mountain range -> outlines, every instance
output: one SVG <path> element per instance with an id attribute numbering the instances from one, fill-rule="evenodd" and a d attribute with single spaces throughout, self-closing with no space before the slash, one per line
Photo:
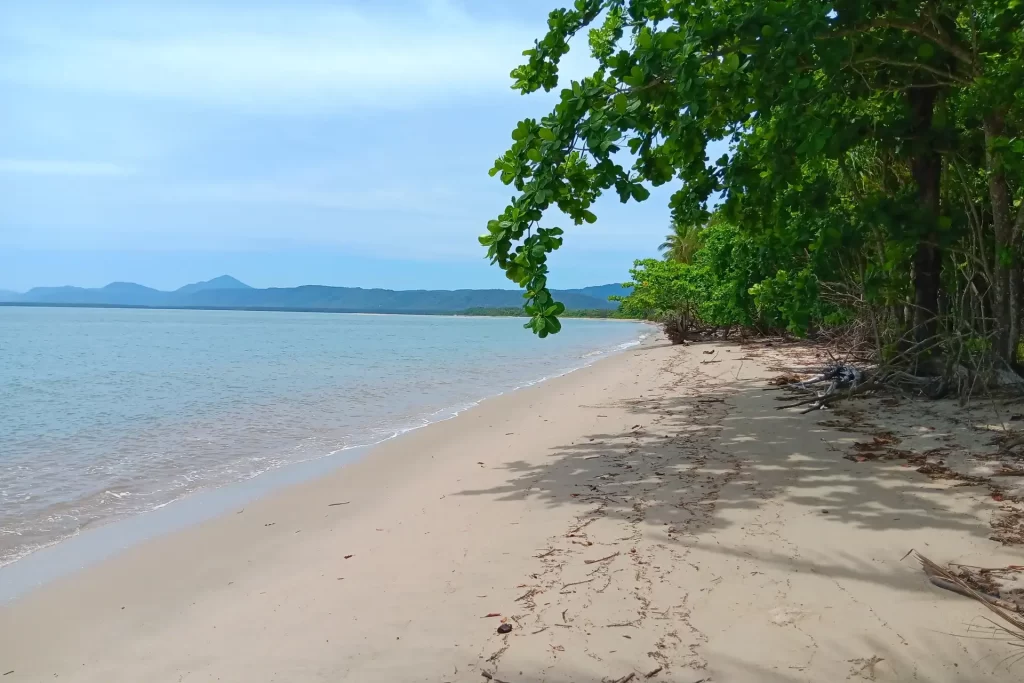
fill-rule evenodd
<path id="1" fill-rule="evenodd" d="M 173 291 L 163 291 L 128 282 L 115 282 L 101 288 L 59 287 L 37 287 L 23 293 L 0 290 L 0 302 L 20 304 L 176 308 L 193 308 L 411 313 L 455 313 L 472 308 L 504 308 L 522 306 L 522 291 L 493 289 L 431 290 L 395 290 L 309 285 L 291 288 L 253 288 L 227 274 L 207 281 L 190 284 Z M 571 310 L 594 309 L 614 310 L 619 304 L 608 300 L 609 296 L 626 293 L 620 284 L 610 284 L 585 288 L 553 291 L 553 296 Z"/>

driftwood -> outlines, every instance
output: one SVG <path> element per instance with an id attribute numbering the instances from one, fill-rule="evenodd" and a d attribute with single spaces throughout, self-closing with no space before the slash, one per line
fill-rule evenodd
<path id="1" fill-rule="evenodd" d="M 872 379 L 852 387 L 846 391 L 840 392 L 831 387 L 825 392 L 812 398 L 805 399 L 778 407 L 779 410 L 809 405 L 810 406 L 800 413 L 805 414 L 814 410 L 823 408 L 838 400 L 845 399 L 876 389 L 878 385 L 874 379 Z"/>

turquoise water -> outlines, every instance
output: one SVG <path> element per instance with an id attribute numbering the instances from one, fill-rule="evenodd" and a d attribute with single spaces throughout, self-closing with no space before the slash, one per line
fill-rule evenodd
<path id="1" fill-rule="evenodd" d="M 452 416 L 484 399 L 576 368 L 636 342 L 644 333 L 643 326 L 627 322 L 567 320 L 560 334 L 538 341 L 515 319 L 223 311 L 179 311 L 0 307 L 0 566 L 94 525 L 161 507 L 193 492 L 251 478 L 273 469 L 381 441 L 407 430 Z"/>

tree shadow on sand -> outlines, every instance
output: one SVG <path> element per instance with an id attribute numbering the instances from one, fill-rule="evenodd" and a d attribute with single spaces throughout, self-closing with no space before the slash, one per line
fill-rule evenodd
<path id="1" fill-rule="evenodd" d="M 966 503 L 962 495 L 955 501 L 926 478 L 894 461 L 852 462 L 841 457 L 852 436 L 819 425 L 820 415 L 777 410 L 777 393 L 764 391 L 764 381 L 685 376 L 677 372 L 677 379 L 656 392 L 632 400 L 588 406 L 600 411 L 625 410 L 633 426 L 623 431 L 594 432 L 581 441 L 552 449 L 543 465 L 519 461 L 507 464 L 508 480 L 495 488 L 462 491 L 460 495 L 487 495 L 499 500 L 536 500 L 550 507 L 577 507 L 581 516 L 598 509 L 603 516 L 644 523 L 646 531 L 667 543 L 676 542 L 724 553 L 751 556 L 749 551 L 717 545 L 715 535 L 738 524 L 749 524 L 750 513 L 779 502 L 825 519 L 827 524 L 879 531 L 902 530 L 954 531 L 975 538 L 988 538 L 991 529 L 979 519 L 983 504 L 978 498 Z M 930 590 L 907 572 L 886 571 L 870 559 L 847 553 L 833 554 L 829 563 L 797 559 L 780 546 L 779 553 L 760 553 L 757 560 L 793 570 L 806 570 L 913 590 Z"/>

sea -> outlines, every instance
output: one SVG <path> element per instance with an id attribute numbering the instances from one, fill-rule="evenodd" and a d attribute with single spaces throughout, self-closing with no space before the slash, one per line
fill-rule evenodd
<path id="1" fill-rule="evenodd" d="M 639 343 L 649 328 L 627 321 L 565 320 L 561 333 L 539 340 L 516 318 L 227 311 L 0 307 L 0 567 L 94 527 L 163 508 L 204 492 L 377 443 L 431 423 L 450 418 L 488 398 L 561 375 Z"/>

